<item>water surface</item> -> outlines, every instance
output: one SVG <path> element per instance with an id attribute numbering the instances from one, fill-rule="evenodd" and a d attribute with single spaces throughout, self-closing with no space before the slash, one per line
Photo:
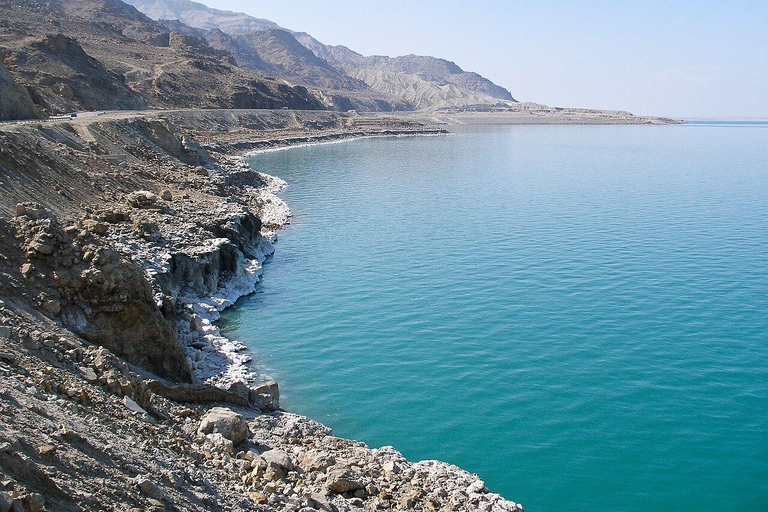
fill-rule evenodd
<path id="1" fill-rule="evenodd" d="M 283 232 L 258 293 L 242 301 L 224 320 L 226 334 L 248 343 L 264 370 L 280 382 L 285 407 L 327 423 L 338 435 L 362 440 L 372 446 L 394 445 L 410 459 L 443 459 L 478 473 L 491 489 L 525 505 L 527 511 L 768 511 L 768 125 L 699 123 L 685 126 L 548 126 L 466 127 L 451 137 L 366 140 L 263 154 L 251 159 L 254 166 L 290 182 L 283 195 L 294 211 L 293 224 Z"/>

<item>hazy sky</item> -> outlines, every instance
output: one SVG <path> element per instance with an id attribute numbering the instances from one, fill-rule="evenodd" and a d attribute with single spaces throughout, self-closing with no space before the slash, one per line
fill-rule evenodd
<path id="1" fill-rule="evenodd" d="M 397 0 L 377 1 L 355 0 L 201 0 L 211 7 L 237 11 L 272 20 L 289 29 L 307 32 L 326 44 L 340 44 L 364 54 L 401 55 L 411 53 L 448 58 L 464 69 L 477 72 L 508 88 L 516 99 L 552 105 L 623 109 L 636 113 L 690 117 L 768 117 L 768 0 L 699 1 L 667 0 L 604 1 L 598 0 L 571 1 L 463 0 Z"/>

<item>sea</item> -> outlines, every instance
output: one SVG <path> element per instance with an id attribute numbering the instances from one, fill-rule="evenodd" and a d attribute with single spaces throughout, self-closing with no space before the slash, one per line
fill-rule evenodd
<path id="1" fill-rule="evenodd" d="M 253 167 L 288 181 L 281 196 L 293 210 L 292 223 L 282 232 L 258 290 L 224 315 L 223 333 L 248 345 L 260 374 L 279 380 L 284 408 L 327 424 L 339 436 L 357 439 L 373 447 L 392 445 L 411 460 L 442 459 L 479 475 L 489 489 L 524 505 L 528 512 L 768 511 L 768 122 L 691 122 L 679 126 L 454 126 L 450 136 L 369 139 L 259 154 L 249 158 Z"/>

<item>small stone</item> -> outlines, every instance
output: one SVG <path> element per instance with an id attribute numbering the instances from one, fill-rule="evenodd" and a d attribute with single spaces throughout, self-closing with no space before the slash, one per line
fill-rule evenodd
<path id="1" fill-rule="evenodd" d="M 16 356 L 14 354 L 10 353 L 0 352 L 0 360 L 3 360 L 12 364 L 15 364 L 16 360 Z"/>
<path id="2" fill-rule="evenodd" d="M 255 503 L 260 504 L 267 504 L 268 500 L 267 496 L 260 492 L 249 492 L 248 495 Z"/>
<path id="3" fill-rule="evenodd" d="M 30 263 L 26 263 L 21 266 L 20 270 L 23 276 L 24 277 L 28 279 L 32 275 L 34 271 L 34 266 Z"/>
<path id="4" fill-rule="evenodd" d="M 382 466 L 384 471 L 389 474 L 398 474 L 402 471 L 400 467 L 396 462 L 392 461 L 387 461 Z"/>
<path id="5" fill-rule="evenodd" d="M 146 411 L 133 400 L 127 396 L 123 396 L 123 403 L 130 411 L 147 415 Z"/>
<path id="6" fill-rule="evenodd" d="M 80 372 L 83 374 L 83 378 L 87 381 L 89 382 L 93 382 L 97 380 L 98 378 L 94 370 L 90 368 L 86 367 L 79 367 Z"/>
<path id="7" fill-rule="evenodd" d="M 58 315 L 61 311 L 61 305 L 59 301 L 54 299 L 43 301 L 42 308 L 54 315 Z"/>
<path id="8" fill-rule="evenodd" d="M 9 339 L 11 336 L 12 331 L 10 326 L 0 326 L 0 339 Z"/>
<path id="9" fill-rule="evenodd" d="M 56 445 L 52 445 L 48 444 L 50 445 L 44 445 L 39 447 L 38 449 L 38 453 L 42 456 L 47 456 L 52 455 L 56 450 Z"/>
<path id="10" fill-rule="evenodd" d="M 338 494 L 357 490 L 363 488 L 364 484 L 361 476 L 348 467 L 341 465 L 337 465 L 329 468 L 326 483 L 327 488 L 331 491 Z"/>
<path id="11" fill-rule="evenodd" d="M 38 241 L 34 241 L 29 244 L 30 248 L 41 254 L 45 255 L 49 255 L 53 253 L 55 249 L 52 245 L 48 244 Z"/>
<path id="12" fill-rule="evenodd" d="M 287 452 L 276 449 L 272 449 L 261 454 L 262 459 L 266 461 L 268 465 L 272 464 L 286 471 L 291 471 L 296 467 Z"/>
<path id="13" fill-rule="evenodd" d="M 172 199 L 172 195 L 171 191 L 166 189 L 161 192 L 161 198 L 166 201 L 171 201 Z"/>
<path id="14" fill-rule="evenodd" d="M 150 498 L 158 500 L 162 500 L 164 494 L 161 488 L 156 484 L 147 478 L 140 476 L 134 480 L 135 484 L 140 490 L 144 495 Z"/>
<path id="15" fill-rule="evenodd" d="M 72 441 L 74 440 L 76 436 L 75 432 L 71 429 L 64 426 L 60 426 L 57 431 L 59 435 L 63 438 L 68 441 Z"/>

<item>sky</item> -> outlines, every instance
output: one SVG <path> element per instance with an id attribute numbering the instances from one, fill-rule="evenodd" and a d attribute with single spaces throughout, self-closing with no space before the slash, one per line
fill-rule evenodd
<path id="1" fill-rule="evenodd" d="M 366 55 L 430 55 L 449 59 L 468 71 L 475 71 L 510 90 L 515 99 L 559 106 L 628 110 L 638 115 L 658 115 L 691 118 L 768 118 L 768 0 L 690 0 L 585 0 L 581 1 L 455 0 L 279 0 L 200 0 L 210 7 L 241 12 L 273 21 L 286 28 L 307 32 L 325 44 L 340 44 Z"/>

